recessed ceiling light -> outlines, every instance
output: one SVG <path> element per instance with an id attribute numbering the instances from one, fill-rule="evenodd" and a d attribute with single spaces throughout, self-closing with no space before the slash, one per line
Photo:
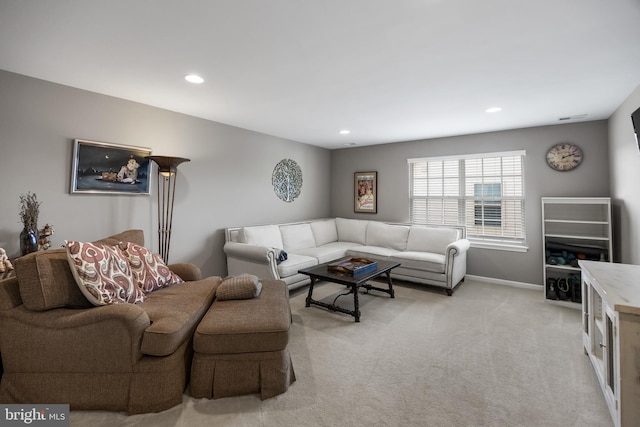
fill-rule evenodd
<path id="1" fill-rule="evenodd" d="M 486 109 L 485 112 L 490 113 L 495 113 L 500 111 L 503 109 L 500 107 L 493 107 Z"/>
<path id="2" fill-rule="evenodd" d="M 185 76 L 185 80 L 191 83 L 198 84 L 200 84 L 204 82 L 204 80 L 203 78 L 199 76 L 194 74 L 190 74 L 190 75 Z"/>
<path id="3" fill-rule="evenodd" d="M 342 130 L 341 130 L 338 132 L 342 135 L 345 135 L 350 134 L 350 130 L 344 129 Z"/>
<path id="4" fill-rule="evenodd" d="M 345 143 L 344 146 L 355 146 L 358 144 L 354 142 L 349 142 L 351 143 Z"/>

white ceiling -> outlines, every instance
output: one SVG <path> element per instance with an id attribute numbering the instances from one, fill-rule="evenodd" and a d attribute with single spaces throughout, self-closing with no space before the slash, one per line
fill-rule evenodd
<path id="1" fill-rule="evenodd" d="M 560 117 L 586 115 L 566 122 L 606 119 L 640 83 L 640 0 L 120 0 L 0 0 L 0 68 L 5 70 L 327 148 L 342 148 L 346 142 L 367 145 L 562 123 Z M 199 73 L 206 81 L 198 86 L 183 81 L 188 73 Z M 492 115 L 483 110 L 496 105 L 504 109 Z M 341 129 L 351 129 L 351 135 L 339 135 Z"/>

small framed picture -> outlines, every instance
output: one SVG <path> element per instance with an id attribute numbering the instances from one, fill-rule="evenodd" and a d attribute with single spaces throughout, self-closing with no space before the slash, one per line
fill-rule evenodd
<path id="1" fill-rule="evenodd" d="M 71 194 L 87 193 L 148 195 L 150 190 L 149 180 L 150 168 L 150 161 L 144 157 L 151 155 L 151 149 L 143 147 L 129 146 L 109 143 L 75 139 L 73 152 Z"/>
<path id="2" fill-rule="evenodd" d="M 354 212 L 363 213 L 377 213 L 377 172 L 355 172 L 354 177 L 354 184 L 355 190 L 354 199 Z"/>

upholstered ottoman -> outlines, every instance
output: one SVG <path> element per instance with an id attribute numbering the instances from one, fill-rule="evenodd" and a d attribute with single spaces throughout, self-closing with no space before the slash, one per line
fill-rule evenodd
<path id="1" fill-rule="evenodd" d="M 262 400 L 284 393 L 295 380 L 295 376 L 289 353 L 287 349 L 291 319 L 288 291 L 285 281 L 263 280 L 261 295 L 251 299 L 215 301 L 199 324 L 194 336 L 194 353 L 191 374 L 191 395 L 196 398 L 217 398 L 247 394 L 259 393 Z"/>

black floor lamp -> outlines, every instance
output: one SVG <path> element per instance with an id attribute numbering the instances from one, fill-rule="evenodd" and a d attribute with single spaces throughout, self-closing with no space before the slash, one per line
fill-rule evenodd
<path id="1" fill-rule="evenodd" d="M 158 185 L 158 226 L 159 252 L 164 262 L 168 263 L 171 234 L 173 211 L 178 165 L 184 162 L 188 162 L 191 160 L 185 158 L 166 156 L 147 156 L 146 158 L 155 162 L 158 167 L 157 175 Z"/>

